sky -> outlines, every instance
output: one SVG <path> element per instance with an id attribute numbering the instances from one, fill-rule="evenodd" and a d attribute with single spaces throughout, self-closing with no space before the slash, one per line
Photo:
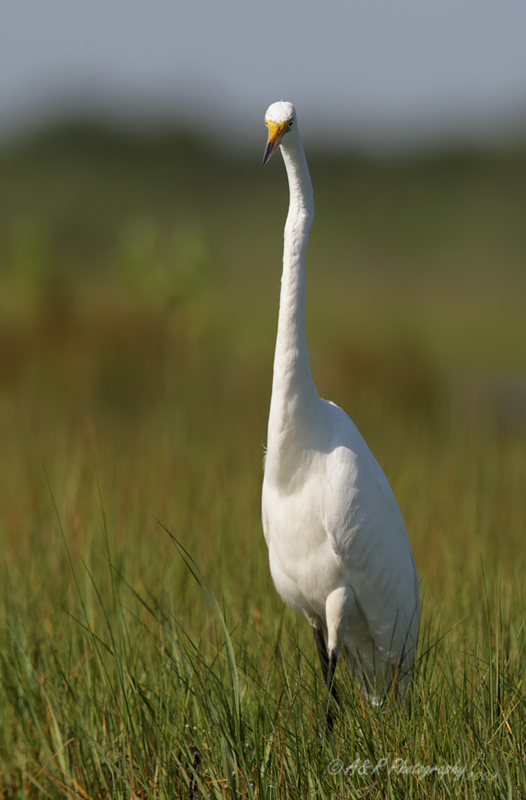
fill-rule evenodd
<path id="1" fill-rule="evenodd" d="M 76 0 L 4 0 L 0 9 L 0 137 L 9 137 L 57 117 L 71 117 L 86 111 L 111 121 L 145 127 L 173 120 L 201 130 L 204 135 L 243 149 L 262 134 L 262 119 L 269 104 L 281 98 L 295 103 L 303 135 L 330 144 L 353 142 L 369 147 L 419 147 L 450 139 L 502 139 L 526 130 L 526 0 L 280 0 Z"/>

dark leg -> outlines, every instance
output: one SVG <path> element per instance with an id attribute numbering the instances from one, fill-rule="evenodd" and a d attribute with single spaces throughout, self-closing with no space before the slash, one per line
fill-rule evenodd
<path id="1" fill-rule="evenodd" d="M 190 786 L 190 799 L 195 800 L 197 797 L 197 776 L 199 771 L 200 759 L 200 754 L 198 749 L 195 745 L 190 747 L 191 752 L 194 757 L 193 764 L 193 774 Z"/>
<path id="2" fill-rule="evenodd" d="M 320 661 L 321 665 L 324 681 L 326 684 L 329 665 L 329 661 L 327 649 L 324 634 L 321 628 L 313 627 L 313 630 Z"/>
<path id="3" fill-rule="evenodd" d="M 338 702 L 338 699 L 334 682 L 334 677 L 337 661 L 337 657 L 334 651 L 333 651 L 330 656 L 328 664 L 328 668 L 326 680 L 327 689 L 336 702 Z"/>
<path id="4" fill-rule="evenodd" d="M 323 677 L 329 694 L 325 702 L 325 714 L 326 726 L 330 731 L 334 730 L 333 721 L 333 715 L 330 700 L 338 701 L 334 680 L 334 675 L 337 661 L 337 657 L 334 652 L 329 657 L 322 628 L 313 627 L 314 634 L 322 670 Z"/>

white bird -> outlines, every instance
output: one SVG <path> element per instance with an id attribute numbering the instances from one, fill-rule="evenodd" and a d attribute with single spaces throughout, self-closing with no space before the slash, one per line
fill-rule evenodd
<path id="1" fill-rule="evenodd" d="M 385 475 L 355 425 L 340 407 L 319 398 L 311 374 L 306 338 L 305 252 L 314 210 L 312 184 L 298 128 L 295 107 L 287 101 L 272 104 L 264 115 L 269 135 L 262 164 L 266 164 L 279 144 L 289 180 L 290 202 L 284 233 L 283 269 L 262 497 L 262 521 L 269 552 L 270 569 L 277 590 L 287 605 L 304 613 L 312 626 L 329 697 L 337 698 L 332 684 L 340 648 L 363 693 L 376 705 L 394 688 L 397 698 L 405 693 L 415 652 L 420 608 L 418 577 L 412 550 L 400 509 Z M 332 729 L 332 712 L 328 701 L 326 724 Z"/>

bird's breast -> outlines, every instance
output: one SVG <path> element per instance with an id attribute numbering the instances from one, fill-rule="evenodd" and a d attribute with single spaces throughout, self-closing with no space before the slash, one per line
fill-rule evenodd
<path id="1" fill-rule="evenodd" d="M 322 522 L 318 497 L 318 487 L 307 480 L 298 490 L 291 493 L 284 493 L 264 482 L 263 491 L 263 514 L 265 534 L 269 551 L 270 569 L 276 588 L 283 599 L 292 608 L 323 617 L 326 597 L 341 582 L 341 566 L 328 538 Z"/>

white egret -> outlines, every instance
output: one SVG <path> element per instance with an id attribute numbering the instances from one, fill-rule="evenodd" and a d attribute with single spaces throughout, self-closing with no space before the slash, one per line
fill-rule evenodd
<path id="1" fill-rule="evenodd" d="M 263 165 L 280 145 L 289 181 L 290 203 L 284 234 L 283 269 L 262 497 L 262 522 L 269 551 L 270 569 L 277 590 L 287 605 L 304 613 L 313 628 L 326 686 L 334 699 L 333 679 L 340 648 L 362 691 L 376 704 L 394 687 L 398 696 L 404 693 L 415 651 L 419 614 L 419 583 L 412 550 L 400 510 L 384 473 L 353 422 L 338 406 L 319 398 L 311 376 L 306 338 L 305 252 L 314 209 L 312 185 L 292 103 L 280 102 L 270 105 L 264 118 L 269 132 Z M 328 701 L 326 723 L 332 728 L 332 712 Z"/>

